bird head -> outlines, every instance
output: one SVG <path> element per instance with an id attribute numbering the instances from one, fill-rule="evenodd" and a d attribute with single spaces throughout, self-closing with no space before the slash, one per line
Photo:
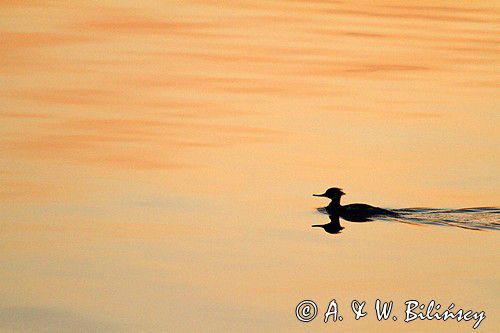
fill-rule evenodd
<path id="1" fill-rule="evenodd" d="M 338 198 L 345 194 L 340 188 L 329 188 L 329 189 L 324 192 L 326 193 L 320 194 L 313 194 L 313 196 L 330 198 L 331 199 Z"/>

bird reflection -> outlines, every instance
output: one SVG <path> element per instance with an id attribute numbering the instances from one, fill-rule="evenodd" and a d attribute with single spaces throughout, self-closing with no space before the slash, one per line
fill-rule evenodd
<path id="1" fill-rule="evenodd" d="M 312 225 L 312 227 L 319 227 L 323 228 L 325 232 L 332 234 L 338 234 L 345 228 L 340 225 L 339 216 L 337 215 L 330 215 L 330 223 L 325 224 L 321 225 Z"/>

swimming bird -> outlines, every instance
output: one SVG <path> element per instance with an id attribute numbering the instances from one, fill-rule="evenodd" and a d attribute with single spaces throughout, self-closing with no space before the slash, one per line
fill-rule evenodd
<path id="1" fill-rule="evenodd" d="M 331 200 L 330 205 L 317 210 L 324 211 L 331 216 L 339 216 L 345 220 L 353 222 L 365 222 L 373 220 L 371 218 L 388 216 L 392 217 L 399 216 L 398 213 L 385 209 L 365 204 L 356 203 L 343 206 L 340 204 L 341 198 L 345 193 L 339 188 L 329 188 L 324 194 L 313 194 L 313 196 L 330 198 Z"/>

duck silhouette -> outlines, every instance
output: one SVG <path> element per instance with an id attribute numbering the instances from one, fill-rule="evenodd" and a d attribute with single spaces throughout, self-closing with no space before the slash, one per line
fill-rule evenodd
<path id="1" fill-rule="evenodd" d="M 345 220 L 352 222 L 364 222 L 371 221 L 375 218 L 386 217 L 395 217 L 400 215 L 398 213 L 385 209 L 365 204 L 356 203 L 343 206 L 340 204 L 341 198 L 345 193 L 339 188 L 329 188 L 324 194 L 313 194 L 313 196 L 330 198 L 332 200 L 328 206 L 317 209 L 321 212 L 326 212 L 331 218 L 331 223 L 337 223 L 338 223 L 339 227 L 338 216 Z M 337 217 L 336 222 L 334 222 L 334 217 Z"/>
<path id="2" fill-rule="evenodd" d="M 323 228 L 325 232 L 332 234 L 336 234 L 340 233 L 342 229 L 344 229 L 345 228 L 340 225 L 339 216 L 337 215 L 330 215 L 330 220 L 331 222 L 326 224 L 320 225 L 312 225 L 312 227 L 319 227 Z"/>

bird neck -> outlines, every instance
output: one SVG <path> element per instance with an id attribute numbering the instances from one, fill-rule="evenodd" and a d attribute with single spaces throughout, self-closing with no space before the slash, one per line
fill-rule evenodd
<path id="1" fill-rule="evenodd" d="M 334 210 L 332 209 L 337 209 L 341 207 L 340 202 L 341 198 L 339 197 L 334 197 L 336 198 L 331 198 L 331 202 L 330 203 L 327 207 L 328 208 Z"/>

